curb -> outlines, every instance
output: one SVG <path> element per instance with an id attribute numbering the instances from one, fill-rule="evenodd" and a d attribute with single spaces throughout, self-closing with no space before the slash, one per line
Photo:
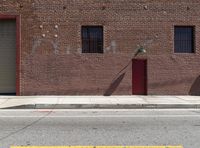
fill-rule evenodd
<path id="1" fill-rule="evenodd" d="M 30 104 L 32 105 L 28 104 L 27 105 L 23 105 L 10 107 L 0 108 L 3 109 L 200 109 L 200 104 Z"/>

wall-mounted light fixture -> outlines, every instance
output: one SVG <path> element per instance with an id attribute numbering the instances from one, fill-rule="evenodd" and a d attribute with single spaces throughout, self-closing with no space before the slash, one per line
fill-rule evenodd
<path id="1" fill-rule="evenodd" d="M 138 54 L 142 53 L 146 53 L 147 52 L 146 49 L 145 50 L 143 46 L 140 46 L 137 50 L 134 56 L 135 58 Z"/>

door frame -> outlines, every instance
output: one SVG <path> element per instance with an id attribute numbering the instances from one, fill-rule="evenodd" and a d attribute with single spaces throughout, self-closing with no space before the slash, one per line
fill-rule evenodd
<path id="1" fill-rule="evenodd" d="M 20 15 L 14 15 L 0 14 L 0 20 L 15 20 L 16 22 L 16 96 L 20 96 L 20 55 L 21 53 L 20 54 L 21 44 L 21 32 L 20 28 L 21 24 L 20 19 Z"/>
<path id="2" fill-rule="evenodd" d="M 143 95 L 148 95 L 148 63 L 147 59 L 139 58 L 141 59 L 137 58 L 133 58 L 132 61 L 132 95 L 135 95 L 133 89 L 133 61 L 135 60 L 140 61 L 144 61 L 145 63 L 145 85 L 146 83 L 145 88 L 145 94 Z"/>

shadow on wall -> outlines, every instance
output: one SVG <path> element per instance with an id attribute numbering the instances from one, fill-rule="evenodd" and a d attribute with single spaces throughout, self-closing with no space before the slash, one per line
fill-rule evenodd
<path id="1" fill-rule="evenodd" d="M 198 76 L 194 83 L 193 83 L 189 93 L 189 95 L 194 95 L 199 96 L 200 94 L 200 76 Z"/>
<path id="2" fill-rule="evenodd" d="M 111 84 L 104 94 L 104 96 L 111 96 L 115 91 L 120 84 L 122 80 L 123 80 L 126 73 L 126 70 L 132 62 L 132 60 L 130 60 L 125 67 L 122 68 L 116 75 L 113 80 Z"/>
<path id="3" fill-rule="evenodd" d="M 111 83 L 111 84 L 104 94 L 104 96 L 111 96 L 120 84 L 123 79 L 125 75 L 125 73 L 122 74 Z"/>

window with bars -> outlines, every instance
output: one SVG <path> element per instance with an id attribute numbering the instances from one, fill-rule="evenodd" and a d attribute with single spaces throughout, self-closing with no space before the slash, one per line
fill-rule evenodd
<path id="1" fill-rule="evenodd" d="M 82 53 L 103 53 L 103 27 L 101 26 L 82 26 Z"/>
<path id="2" fill-rule="evenodd" d="M 194 27 L 192 26 L 175 26 L 174 33 L 174 44 L 175 48 L 174 51 L 176 53 L 194 53 L 195 44 Z"/>

